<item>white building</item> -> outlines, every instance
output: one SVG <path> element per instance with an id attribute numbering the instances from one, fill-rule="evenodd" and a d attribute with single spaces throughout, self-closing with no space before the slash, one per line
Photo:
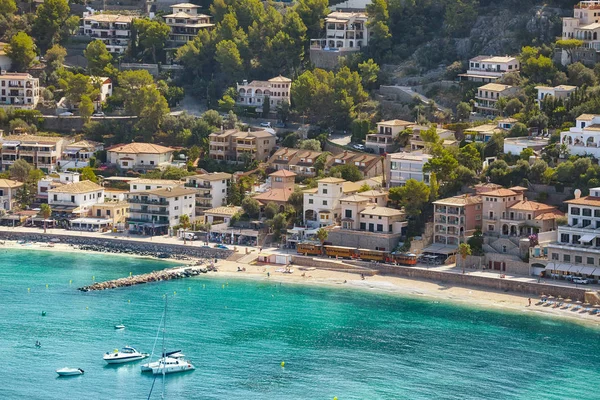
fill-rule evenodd
<path id="1" fill-rule="evenodd" d="M 212 209 L 227 205 L 227 197 L 232 175 L 228 173 L 219 172 L 213 173 L 189 176 L 185 178 L 186 180 L 185 187 L 196 188 L 196 215 L 198 216 L 203 214 L 205 210 Z"/>
<path id="2" fill-rule="evenodd" d="M 475 97 L 475 109 L 478 113 L 495 115 L 500 114 L 500 111 L 496 105 L 499 99 L 511 96 L 517 93 L 518 89 L 519 88 L 508 85 L 493 83 L 489 83 L 478 88 Z"/>
<path id="3" fill-rule="evenodd" d="M 476 82 L 491 83 L 501 78 L 504 74 L 512 72 L 518 72 L 520 69 L 520 63 L 517 57 L 507 56 L 478 56 L 469 60 L 469 68 L 465 74 L 458 74 L 462 79 Z"/>
<path id="4" fill-rule="evenodd" d="M 197 13 L 201 7 L 190 3 L 180 3 L 170 6 L 172 14 L 164 15 L 165 22 L 169 27 L 171 31 L 169 36 L 169 40 L 176 43 L 177 45 L 181 45 L 193 40 L 197 35 L 200 30 L 211 29 L 216 25 L 210 22 L 211 17 L 207 15 Z"/>
<path id="5" fill-rule="evenodd" d="M 536 86 L 537 94 L 536 101 L 539 107 L 546 96 L 551 96 L 556 99 L 560 99 L 564 100 L 570 97 L 570 96 L 577 88 L 576 86 L 564 85 L 560 85 L 554 87 L 540 86 Z"/>
<path id="6" fill-rule="evenodd" d="M 11 211 L 16 204 L 15 195 L 16 197 L 17 192 L 23 185 L 23 183 L 18 181 L 7 179 L 0 179 L 0 209 L 6 211 Z"/>
<path id="7" fill-rule="evenodd" d="M 304 222 L 307 226 L 316 227 L 321 227 L 333 224 L 340 218 L 341 212 L 340 199 L 348 195 L 358 192 L 360 185 L 346 181 L 340 178 L 329 177 L 318 180 L 318 187 L 313 189 L 304 190 L 304 197 L 303 201 L 304 207 Z"/>
<path id="8" fill-rule="evenodd" d="M 81 29 L 81 33 L 86 36 L 99 40 L 105 43 L 108 51 L 112 53 L 121 54 L 126 51 L 131 39 L 131 30 L 132 22 L 135 17 L 130 15 L 111 14 L 107 14 L 98 13 L 98 14 L 84 15 L 83 20 L 83 26 Z"/>
<path id="9" fill-rule="evenodd" d="M 573 17 L 562 17 L 562 40 L 575 39 L 583 40 L 583 47 L 579 49 L 574 49 L 569 52 L 562 50 L 561 57 L 561 61 L 563 65 L 578 61 L 593 67 L 593 65 L 599 61 L 600 45 L 599 37 L 600 33 L 600 1 L 595 0 L 591 1 L 580 1 L 574 5 Z"/>
<path id="10" fill-rule="evenodd" d="M 422 170 L 424 166 L 432 157 L 431 155 L 418 152 L 409 153 L 407 152 L 400 152 L 398 153 L 387 154 L 385 162 L 385 170 L 388 187 L 404 186 L 407 180 L 412 179 L 429 184 L 430 174 Z"/>
<path id="11" fill-rule="evenodd" d="M 115 164 L 122 169 L 128 169 L 141 170 L 156 169 L 170 165 L 173 155 L 174 149 L 168 147 L 147 143 L 132 143 L 128 144 L 121 144 L 113 146 L 107 149 L 107 161 L 111 164 Z"/>
<path id="12" fill-rule="evenodd" d="M 567 131 L 561 132 L 561 143 L 565 144 L 570 154 L 575 155 L 592 155 L 597 158 L 600 157 L 600 115 L 582 114 L 576 120 L 576 126 L 571 128 Z"/>
<path id="13" fill-rule="evenodd" d="M 4 108 L 25 109 L 34 109 L 38 104 L 40 96 L 39 79 L 34 77 L 27 73 L 14 73 L 2 72 L 0 75 L 0 107 Z"/>
<path id="14" fill-rule="evenodd" d="M 48 190 L 48 203 L 54 211 L 67 211 L 76 214 L 87 214 L 93 204 L 104 203 L 104 188 L 97 184 L 88 180 L 64 184 Z"/>
<path id="15" fill-rule="evenodd" d="M 195 191 L 182 186 L 172 187 L 160 189 L 138 192 L 128 194 L 129 210 L 129 220 L 128 218 L 129 230 L 146 234 L 165 234 L 172 228 L 180 224 L 180 217 L 187 214 L 191 223 L 195 218 Z"/>
<path id="16" fill-rule="evenodd" d="M 336 11 L 329 14 L 325 19 L 325 38 L 311 39 L 311 49 L 330 51 L 359 51 L 362 47 L 367 46 L 369 38 L 369 32 L 367 26 L 368 17 L 366 13 L 362 12 L 346 12 Z"/>
<path id="17" fill-rule="evenodd" d="M 65 145 L 62 150 L 62 154 L 61 159 L 57 160 L 57 164 L 64 170 L 70 168 L 82 168 L 88 166 L 90 158 L 94 157 L 97 151 L 105 149 L 102 143 L 86 140 L 82 140 L 77 142 Z"/>
<path id="18" fill-rule="evenodd" d="M 580 191 L 576 191 L 575 199 L 566 201 L 568 205 L 568 224 L 558 226 L 558 232 L 557 241 L 547 245 L 548 253 L 548 262 L 545 269 L 547 273 L 553 273 L 565 275 L 591 277 L 597 280 L 600 275 L 600 232 L 600 188 L 591 188 L 589 196 L 580 197 Z"/>
<path id="19" fill-rule="evenodd" d="M 90 80 L 93 86 L 98 87 L 100 92 L 99 96 L 99 100 L 102 104 L 106 101 L 108 97 L 112 96 L 113 92 L 113 84 L 111 79 L 107 77 L 101 77 L 91 76 Z M 99 108 L 97 103 L 96 108 L 97 109 Z"/>
<path id="20" fill-rule="evenodd" d="M 377 123 L 377 133 L 373 134 L 366 134 L 365 147 L 372 149 L 377 154 L 383 154 L 392 150 L 395 144 L 394 140 L 399 134 L 401 132 L 407 128 L 412 126 L 414 123 L 402 120 L 394 119 L 395 120 L 382 121 Z"/>
<path id="21" fill-rule="evenodd" d="M 0 137 L 0 143 L 2 147 L 1 153 L 2 157 L 2 170 L 8 170 L 12 164 L 17 160 L 22 159 L 33 165 L 36 168 L 41 169 L 46 172 L 50 172 L 54 171 L 57 163 L 60 159 L 62 154 L 62 149 L 66 141 L 61 137 L 43 136 L 23 134 L 24 135 L 15 135 Z"/>
<path id="22" fill-rule="evenodd" d="M 149 191 L 168 188 L 174 188 L 182 185 L 184 183 L 177 180 L 155 179 L 147 179 L 142 178 L 129 181 L 130 189 L 130 193 L 144 192 Z"/>
<path id="23" fill-rule="evenodd" d="M 534 150 L 536 153 L 540 151 L 544 148 L 549 144 L 549 138 L 537 137 L 510 137 L 504 139 L 503 153 L 506 154 L 510 153 L 513 155 L 520 155 L 523 150 L 527 148 Z"/>
<path id="24" fill-rule="evenodd" d="M 267 81 L 255 81 L 249 82 L 245 79 L 241 84 L 237 84 L 238 97 L 236 102 L 238 105 L 256 107 L 256 111 L 263 112 L 263 106 L 266 96 L 270 101 L 270 109 L 272 113 L 276 112 L 278 107 L 285 101 L 290 105 L 291 99 L 290 93 L 292 80 L 280 75 L 280 76 L 272 78 Z"/>

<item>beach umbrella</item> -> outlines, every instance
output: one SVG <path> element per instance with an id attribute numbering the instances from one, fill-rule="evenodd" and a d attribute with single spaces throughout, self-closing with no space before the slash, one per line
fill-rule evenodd
<path id="1" fill-rule="evenodd" d="M 58 238 L 54 238 L 49 241 L 53 242 L 60 242 L 60 239 Z"/>
<path id="2" fill-rule="evenodd" d="M 582 304 L 582 301 L 578 300 L 574 303 L 578 304 Z"/>
<path id="3" fill-rule="evenodd" d="M 557 300 L 561 301 L 564 300 L 560 295 Z"/>
<path id="4" fill-rule="evenodd" d="M 556 298 L 555 297 L 551 295 L 547 297 L 549 300 L 552 299 Z"/>

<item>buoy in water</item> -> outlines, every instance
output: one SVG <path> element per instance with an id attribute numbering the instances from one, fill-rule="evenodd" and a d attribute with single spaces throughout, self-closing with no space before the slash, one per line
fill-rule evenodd
<path id="1" fill-rule="evenodd" d="M 42 311 L 41 315 L 44 316 L 46 316 L 46 312 L 44 311 Z"/>
<path id="2" fill-rule="evenodd" d="M 128 304 L 129 303 L 132 301 L 128 300 Z"/>
<path id="3" fill-rule="evenodd" d="M 281 367 L 285 367 L 285 363 L 283 360 L 281 363 Z"/>
<path id="4" fill-rule="evenodd" d="M 188 291 L 191 291 L 191 287 L 188 287 Z"/>
<path id="5" fill-rule="evenodd" d="M 69 284 L 72 284 L 72 280 L 71 281 L 70 279 Z"/>
<path id="6" fill-rule="evenodd" d="M 203 290 L 205 288 L 205 284 L 203 284 Z"/>
<path id="7" fill-rule="evenodd" d="M 87 305 L 85 309 L 88 310 L 89 308 Z"/>
<path id="8" fill-rule="evenodd" d="M 225 285 L 223 283 L 222 287 L 224 290 Z"/>
<path id="9" fill-rule="evenodd" d="M 50 285 L 46 284 L 46 288 L 50 287 L 48 286 Z"/>
<path id="10" fill-rule="evenodd" d="M 30 292 L 30 288 L 27 288 L 28 292 Z"/>
<path id="11" fill-rule="evenodd" d="M 176 291 L 174 291 L 173 294 L 176 295 Z"/>

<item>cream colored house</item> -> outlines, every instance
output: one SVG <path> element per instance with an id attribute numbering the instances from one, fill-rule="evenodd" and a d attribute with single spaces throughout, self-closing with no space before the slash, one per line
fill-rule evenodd
<path id="1" fill-rule="evenodd" d="M 239 212 L 243 211 L 242 207 L 234 206 L 223 206 L 210 209 L 204 211 L 204 224 L 208 223 L 212 225 L 222 223 L 229 223 L 232 217 Z"/>
<path id="2" fill-rule="evenodd" d="M 22 159 L 33 165 L 33 166 L 46 172 L 53 172 L 56 168 L 57 163 L 61 157 L 63 147 L 66 141 L 61 137 L 30 135 L 25 134 L 21 135 L 11 135 L 0 138 L 2 161 L 2 170 L 8 170 L 12 164 L 17 160 Z"/>
<path id="3" fill-rule="evenodd" d="M 433 202 L 434 210 L 434 243 L 458 247 L 460 243 L 465 242 L 468 237 L 473 235 L 476 228 L 481 228 L 482 224 L 482 220 L 483 206 L 482 197 L 469 195 L 465 194 L 435 201 Z"/>
<path id="4" fill-rule="evenodd" d="M 171 227 L 172 228 L 180 224 L 180 219 L 183 214 L 188 215 L 190 223 L 195 220 L 195 190 L 181 186 L 138 192 L 128 193 L 129 212 L 130 216 L 128 220 L 129 230 L 150 235 L 167 233 Z"/>
<path id="5" fill-rule="evenodd" d="M 130 193 L 142 192 L 168 188 L 174 188 L 183 184 L 183 182 L 176 180 L 156 179 L 152 179 L 140 178 L 129 181 Z"/>
<path id="6" fill-rule="evenodd" d="M 172 160 L 174 149 L 159 145 L 147 143 L 132 143 L 128 144 L 121 144 L 115 145 L 107 149 L 107 159 L 108 163 L 116 165 L 120 168 L 125 170 L 129 169 L 145 171 L 151 169 L 157 169 L 170 165 Z"/>
<path id="7" fill-rule="evenodd" d="M 304 190 L 304 198 L 303 202 L 304 206 L 304 222 L 307 226 L 316 227 L 321 227 L 335 224 L 341 215 L 340 199 L 348 195 L 359 192 L 360 185 L 340 178 L 329 177 L 318 180 L 318 187 L 313 189 Z"/>
<path id="8" fill-rule="evenodd" d="M 377 123 L 377 133 L 366 135 L 365 147 L 373 150 L 375 154 L 383 154 L 391 151 L 395 146 L 394 140 L 398 137 L 399 133 L 408 128 L 414 125 L 414 123 L 396 119 L 394 120 L 382 121 Z"/>
<path id="9" fill-rule="evenodd" d="M 517 57 L 509 56 L 478 56 L 469 60 L 469 68 L 465 74 L 458 74 L 461 79 L 475 82 L 492 83 L 501 78 L 504 74 L 512 72 L 519 72 L 520 68 L 520 63 Z"/>
<path id="10" fill-rule="evenodd" d="M 265 131 L 240 131 L 236 129 L 221 131 L 209 134 L 209 157 L 215 160 L 228 161 L 238 163 L 242 163 L 248 160 L 256 160 L 260 162 L 266 162 L 269 158 L 275 146 L 276 140 L 275 135 Z"/>
<path id="11" fill-rule="evenodd" d="M 518 88 L 513 86 L 495 83 L 489 83 L 478 88 L 475 97 L 475 110 L 480 113 L 496 115 L 500 113 L 496 105 L 500 98 L 511 96 L 517 93 Z"/>
<path id="12" fill-rule="evenodd" d="M 564 85 L 561 85 L 553 87 L 541 86 L 536 86 L 537 94 L 536 100 L 537 104 L 541 107 L 542 102 L 547 96 L 551 96 L 556 99 L 560 99 L 564 100 L 568 99 L 571 95 L 577 88 L 576 86 Z"/>
<path id="13" fill-rule="evenodd" d="M 12 73 L 0 71 L 0 108 L 21 109 L 35 109 L 40 99 L 40 92 L 39 79 L 32 76 L 28 73 Z"/>
<path id="14" fill-rule="evenodd" d="M 104 188 L 97 184 L 88 180 L 64 184 L 60 186 L 52 188 L 48 190 L 48 203 L 53 211 L 63 211 L 69 213 L 86 215 L 93 205 L 104 202 Z"/>
<path id="15" fill-rule="evenodd" d="M 562 17 L 562 40 L 575 39 L 583 40 L 583 47 L 572 51 L 562 50 L 561 57 L 561 61 L 563 65 L 579 61 L 592 67 L 599 61 L 600 45 L 600 12 L 600 1 L 596 0 L 590 1 L 580 1 L 574 5 L 573 17 Z"/>
<path id="16" fill-rule="evenodd" d="M 0 209 L 7 211 L 11 211 L 16 204 L 15 195 L 16 197 L 17 192 L 23 185 L 23 183 L 18 181 L 7 179 L 0 179 Z"/>
<path id="17" fill-rule="evenodd" d="M 83 24 L 80 30 L 81 34 L 89 37 L 93 40 L 100 40 L 105 44 L 107 49 L 110 53 L 121 54 L 125 52 L 131 39 L 131 30 L 132 22 L 135 17 L 131 15 L 111 14 L 104 14 L 100 13 L 89 15 L 84 15 L 90 13 L 84 13 Z"/>
<path id="18" fill-rule="evenodd" d="M 170 6 L 171 10 L 171 14 L 164 15 L 163 17 L 170 30 L 169 40 L 180 46 L 194 39 L 200 30 L 211 30 L 215 25 L 210 21 L 212 17 L 197 12 L 201 7 L 197 5 L 189 3 L 178 3 Z"/>
<path id="19" fill-rule="evenodd" d="M 325 33 L 324 37 L 311 39 L 310 44 L 311 51 L 326 51 L 349 52 L 355 52 L 368 45 L 369 37 L 369 30 L 367 25 L 368 17 L 365 12 L 354 12 L 334 11 L 327 15 L 325 19 Z"/>
<path id="20" fill-rule="evenodd" d="M 385 165 L 386 180 L 389 187 L 404 186 L 407 180 L 412 179 L 429 184 L 430 173 L 423 171 L 423 167 L 432 157 L 431 155 L 418 152 L 410 153 L 406 152 L 386 154 Z"/>
<path id="21" fill-rule="evenodd" d="M 221 172 L 189 176 L 185 178 L 185 187 L 196 188 L 196 199 L 195 203 L 196 211 L 196 216 L 201 216 L 205 210 L 227 205 L 227 197 L 232 178 L 232 174 Z"/>
<path id="22" fill-rule="evenodd" d="M 250 81 L 244 80 L 241 84 L 237 83 L 237 89 L 238 97 L 236 102 L 238 105 L 245 106 L 255 107 L 257 112 L 262 112 L 264 103 L 268 97 L 271 113 L 275 113 L 278 106 L 281 106 L 286 101 L 289 105 L 291 101 L 291 88 L 292 80 L 281 75 L 276 77 L 272 78 L 267 81 Z"/>

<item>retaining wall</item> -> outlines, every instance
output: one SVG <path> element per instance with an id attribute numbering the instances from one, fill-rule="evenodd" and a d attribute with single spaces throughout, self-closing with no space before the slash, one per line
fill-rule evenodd
<path id="1" fill-rule="evenodd" d="M 102 251 L 165 257 L 170 258 L 176 258 L 179 256 L 186 256 L 202 258 L 212 258 L 225 259 L 231 255 L 234 251 L 221 249 L 179 244 L 171 244 L 134 241 L 121 238 L 98 238 L 67 235 L 56 235 L 40 233 L 18 232 L 5 232 L 0 232 L 0 240 L 22 240 L 40 242 L 48 242 L 53 238 L 59 239 L 61 243 L 80 246 L 90 246 L 92 250 Z"/>

